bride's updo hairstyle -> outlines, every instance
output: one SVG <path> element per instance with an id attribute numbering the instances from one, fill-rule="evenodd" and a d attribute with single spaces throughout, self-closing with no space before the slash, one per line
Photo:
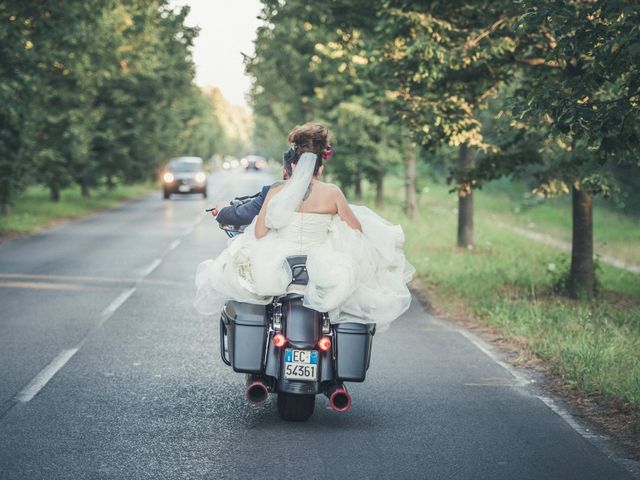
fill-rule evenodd
<path id="1" fill-rule="evenodd" d="M 294 127 L 288 136 L 288 141 L 292 146 L 294 150 L 294 155 L 291 161 L 292 164 L 296 164 L 303 153 L 310 152 L 316 154 L 316 161 L 314 169 L 314 175 L 317 175 L 323 161 L 323 154 L 328 143 L 330 133 L 328 127 L 319 123 L 306 123 L 302 125 Z"/>

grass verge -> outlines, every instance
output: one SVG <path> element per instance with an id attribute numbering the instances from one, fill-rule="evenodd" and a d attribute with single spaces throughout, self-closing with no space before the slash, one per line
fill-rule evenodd
<path id="1" fill-rule="evenodd" d="M 139 184 L 118 186 L 114 191 L 109 191 L 105 188 L 94 189 L 89 198 L 83 198 L 78 188 L 62 190 L 60 202 L 51 202 L 48 189 L 38 186 L 30 187 L 17 198 L 11 215 L 7 217 L 0 216 L 0 238 L 12 237 L 31 234 L 62 221 L 80 217 L 101 210 L 114 207 L 127 200 L 158 190 L 158 186 L 152 183 L 143 183 Z"/>
<path id="2" fill-rule="evenodd" d="M 590 399 L 601 405 L 613 406 L 616 411 L 628 415 L 629 430 L 625 433 L 637 443 L 640 414 L 640 276 L 602 263 L 597 266 L 601 290 L 599 297 L 590 301 L 576 301 L 555 295 L 552 288 L 569 264 L 568 255 L 555 248 L 518 235 L 511 228 L 523 220 L 504 195 L 480 191 L 475 194 L 475 220 L 476 248 L 470 251 L 454 248 L 457 218 L 455 195 L 446 195 L 446 187 L 432 187 L 420 196 L 418 217 L 412 222 L 402 212 L 402 186 L 399 179 L 389 178 L 385 207 L 378 210 L 384 217 L 402 223 L 405 232 L 407 257 L 417 270 L 416 288 L 425 295 L 436 312 L 449 318 L 462 319 L 490 329 L 508 340 L 520 350 L 520 359 L 540 360 L 559 382 L 563 392 Z M 618 245 L 625 251 L 637 250 L 637 237 L 629 231 L 636 228 L 633 219 L 613 217 L 606 219 L 619 234 Z M 530 207 L 530 215 L 540 219 L 538 224 L 556 227 L 565 220 L 560 205 L 545 204 Z M 373 192 L 366 189 L 365 203 L 373 205 Z M 535 208 L 544 208 L 545 212 L 536 212 Z"/>

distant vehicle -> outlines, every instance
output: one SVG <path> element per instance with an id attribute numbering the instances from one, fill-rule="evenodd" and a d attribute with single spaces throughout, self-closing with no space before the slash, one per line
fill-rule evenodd
<path id="1" fill-rule="evenodd" d="M 264 157 L 256 155 L 249 155 L 243 159 L 243 165 L 247 171 L 250 170 L 259 170 L 263 169 L 266 165 L 266 160 Z"/>
<path id="2" fill-rule="evenodd" d="M 234 169 L 239 167 L 241 163 L 240 162 L 236 157 L 230 156 L 226 156 L 222 164 L 222 169 L 227 170 Z"/>
<path id="3" fill-rule="evenodd" d="M 204 167 L 202 158 L 198 157 L 180 157 L 171 160 L 163 173 L 163 195 L 164 199 L 169 199 L 171 194 L 200 193 L 207 199 L 207 176 Z"/>

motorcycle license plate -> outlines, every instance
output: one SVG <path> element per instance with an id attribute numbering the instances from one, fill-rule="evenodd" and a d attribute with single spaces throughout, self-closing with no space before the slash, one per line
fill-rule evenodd
<path id="1" fill-rule="evenodd" d="M 188 185 L 180 185 L 178 188 L 179 191 L 182 192 L 189 192 L 191 189 L 192 188 Z"/>
<path id="2" fill-rule="evenodd" d="M 318 370 L 318 352 L 314 350 L 302 350 L 287 348 L 285 351 L 284 376 L 287 379 L 309 381 L 316 381 Z"/>

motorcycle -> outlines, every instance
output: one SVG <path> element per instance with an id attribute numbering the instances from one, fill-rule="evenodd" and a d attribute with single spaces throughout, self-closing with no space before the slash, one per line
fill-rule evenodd
<path id="1" fill-rule="evenodd" d="M 287 421 L 306 421 L 314 414 L 316 394 L 325 394 L 332 410 L 336 412 L 347 412 L 352 404 L 352 398 L 344 382 L 363 382 L 370 364 L 372 341 L 375 334 L 375 324 L 348 323 L 331 324 L 327 313 L 316 311 L 303 306 L 304 288 L 309 280 L 306 268 L 306 256 L 291 256 L 285 259 L 291 271 L 292 282 L 284 295 L 277 297 L 268 305 L 259 305 L 230 301 L 226 302 L 220 317 L 220 354 L 223 362 L 236 372 L 246 374 L 246 398 L 252 404 L 263 404 L 271 394 L 277 394 L 277 407 L 280 417 Z M 230 238 L 242 233 L 242 227 L 219 224 Z M 208 209 L 214 217 L 218 212 L 214 209 Z"/>

